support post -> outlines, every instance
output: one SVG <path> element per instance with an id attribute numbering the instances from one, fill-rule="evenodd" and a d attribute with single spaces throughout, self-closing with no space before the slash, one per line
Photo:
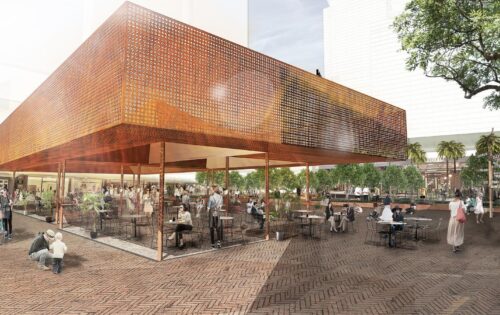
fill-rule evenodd
<path id="1" fill-rule="evenodd" d="M 64 219 L 64 210 L 62 205 L 64 201 L 65 191 L 65 179 L 66 165 L 66 161 L 65 159 L 62 163 L 61 179 L 62 183 L 60 185 L 60 190 L 58 193 L 60 197 L 59 212 L 59 216 L 58 214 L 59 220 L 59 229 L 63 229 Z"/>
<path id="2" fill-rule="evenodd" d="M 139 214 L 141 209 L 141 207 L 140 207 L 142 202 L 141 197 L 141 190 L 142 188 L 140 183 L 141 171 L 141 164 L 138 164 L 137 184 L 137 196 L 136 198 L 138 207 L 137 205 L 136 209 L 137 207 L 137 214 Z"/>
<path id="3" fill-rule="evenodd" d="M 229 205 L 230 201 L 229 188 L 229 157 L 226 157 L 225 174 L 225 187 L 227 192 L 226 199 L 226 210 L 229 215 Z"/>
<path id="4" fill-rule="evenodd" d="M 16 171 L 13 171 L 13 175 L 11 188 L 10 192 L 11 190 L 11 198 L 14 203 L 15 199 L 14 201 L 15 197 L 15 185 L 16 175 Z"/>
<path id="5" fill-rule="evenodd" d="M 159 198 L 158 213 L 157 217 L 158 221 L 157 222 L 157 260 L 160 261 L 163 259 L 163 235 L 164 213 L 164 185 L 165 173 L 164 175 L 165 167 L 165 142 L 160 142 L 160 153 L 159 188 Z"/>
<path id="6" fill-rule="evenodd" d="M 60 222 L 59 221 L 58 213 L 60 205 L 60 199 L 59 197 L 60 193 L 60 189 L 61 171 L 61 163 L 58 163 L 58 169 L 56 187 L 56 193 L 55 197 L 56 207 L 56 223 Z M 52 210 L 52 207 L 51 208 Z M 52 216 L 52 213 L 51 214 Z"/>
<path id="7" fill-rule="evenodd" d="M 308 211 L 310 207 L 310 176 L 309 163 L 306 163 L 306 205 Z"/>
<path id="8" fill-rule="evenodd" d="M 124 181 L 124 167 L 125 166 L 121 165 L 121 169 L 120 186 L 120 191 L 119 208 L 120 216 L 122 215 L 123 211 L 123 199 Z"/>
<path id="9" fill-rule="evenodd" d="M 493 183 L 493 168 L 492 161 L 489 157 L 488 162 L 488 181 L 489 185 L 488 189 L 489 201 L 489 214 L 490 218 L 493 218 Z"/>
<path id="10" fill-rule="evenodd" d="M 266 151 L 265 156 L 265 211 L 266 219 L 265 217 L 266 223 L 266 234 L 265 239 L 269 241 L 270 231 L 270 215 L 269 194 L 269 155 Z"/>

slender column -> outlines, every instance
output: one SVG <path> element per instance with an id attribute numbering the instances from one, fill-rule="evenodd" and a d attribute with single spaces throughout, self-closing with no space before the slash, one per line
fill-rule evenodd
<path id="1" fill-rule="evenodd" d="M 137 185 L 137 195 L 136 199 L 138 204 L 137 209 L 137 214 L 139 214 L 141 209 L 140 208 L 142 200 L 139 198 L 141 197 L 140 194 L 141 184 L 140 180 L 141 174 L 141 166 L 142 165 L 138 164 Z"/>
<path id="2" fill-rule="evenodd" d="M 164 190 L 165 172 L 164 174 L 165 168 L 165 142 L 160 142 L 160 153 L 159 188 L 159 200 L 158 211 L 157 220 L 158 218 L 157 225 L 157 260 L 161 261 L 163 257 L 163 235 L 164 213 Z"/>
<path id="3" fill-rule="evenodd" d="M 306 163 L 306 202 L 307 210 L 309 210 L 310 206 L 310 176 L 309 163 Z"/>
<path id="4" fill-rule="evenodd" d="M 11 188 L 10 192 L 11 190 L 11 198 L 13 201 L 14 203 L 15 191 L 15 183 L 16 175 L 16 171 L 13 171 L 13 175 Z M 27 186 L 27 183 L 26 184 Z"/>
<path id="5" fill-rule="evenodd" d="M 229 192 L 229 157 L 226 157 L 225 174 L 225 184 L 227 192 L 226 199 L 226 210 L 229 215 L 229 203 L 230 199 Z"/>
<path id="6" fill-rule="evenodd" d="M 120 186 L 120 195 L 119 204 L 120 216 L 122 215 L 123 211 L 123 199 L 124 181 L 124 167 L 125 166 L 121 165 L 121 169 Z"/>
<path id="7" fill-rule="evenodd" d="M 56 184 L 56 193 L 55 197 L 56 211 L 56 216 L 55 220 L 57 224 L 59 222 L 58 211 L 60 204 L 59 198 L 60 190 L 61 169 L 61 163 L 58 163 L 57 179 Z M 51 208 L 51 216 L 52 214 L 52 206 Z"/>
<path id="8" fill-rule="evenodd" d="M 489 185 L 488 189 L 489 195 L 489 214 L 490 218 L 493 218 L 493 186 L 493 167 L 491 159 L 488 159 L 488 181 Z"/>
<path id="9" fill-rule="evenodd" d="M 59 205 L 59 229 L 63 229 L 64 219 L 64 209 L 62 205 L 64 201 L 65 191 L 65 180 L 66 164 L 66 160 L 64 160 L 62 164 L 61 179 L 62 183 L 60 185 L 60 191 L 58 191 L 59 197 L 60 195 L 60 200 L 62 200 Z"/>
<path id="10" fill-rule="evenodd" d="M 269 240 L 270 230 L 270 215 L 269 194 L 269 156 L 267 152 L 265 154 L 265 211 L 266 219 L 265 217 L 266 223 L 266 237 L 265 235 L 266 240 Z"/>

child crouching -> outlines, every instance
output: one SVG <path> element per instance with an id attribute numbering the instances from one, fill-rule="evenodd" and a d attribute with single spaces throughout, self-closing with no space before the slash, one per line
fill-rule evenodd
<path id="1" fill-rule="evenodd" d="M 67 248 L 64 242 L 62 242 L 62 234 L 59 232 L 55 234 L 55 241 L 50 245 L 50 249 L 53 250 L 53 273 L 56 274 L 60 273 L 62 270 L 62 263 L 64 255 L 67 250 Z"/>

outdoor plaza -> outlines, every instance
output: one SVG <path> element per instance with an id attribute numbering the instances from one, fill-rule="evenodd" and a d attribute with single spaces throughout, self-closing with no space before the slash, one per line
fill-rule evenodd
<path id="1" fill-rule="evenodd" d="M 69 248 L 65 261 L 64 272 L 58 276 L 37 270 L 36 263 L 26 259 L 26 252 L 36 232 L 44 231 L 52 225 L 15 213 L 14 239 L 0 246 L 4 269 L 9 271 L 2 275 L 4 292 L 0 298 L 0 314 L 154 314 L 418 314 L 499 314 L 500 272 L 498 261 L 499 217 L 485 218 L 485 225 L 478 225 L 470 218 L 465 227 L 465 242 L 463 251 L 458 254 L 452 253 L 446 241 L 446 225 L 440 227 L 436 234 L 415 242 L 412 249 L 390 248 L 365 239 L 367 225 L 363 216 L 357 216 L 355 232 L 332 233 L 325 227 L 320 240 L 303 236 L 295 237 L 282 242 L 270 241 L 212 251 L 198 255 L 156 262 L 64 232 L 64 239 Z M 418 216 L 447 221 L 448 213 L 444 211 L 419 211 Z"/>
<path id="2" fill-rule="evenodd" d="M 209 215 L 206 210 L 194 212 L 196 205 L 192 204 L 193 229 L 185 233 L 188 251 L 179 252 L 168 238 L 178 223 L 180 201 L 166 194 L 165 174 L 199 171 L 225 171 L 225 187 L 229 187 L 229 170 L 262 168 L 265 173 L 264 213 L 265 227 L 260 229 L 258 222 L 242 208 L 230 207 L 228 196 L 224 196 L 220 227 L 223 246 L 270 239 L 274 231 L 285 231 L 288 236 L 297 235 L 308 223 L 309 235 L 313 234 L 312 217 L 289 216 L 270 221 L 269 169 L 275 167 L 306 166 L 308 175 L 310 166 L 332 164 L 403 160 L 406 141 L 406 111 L 141 7 L 126 2 L 92 35 L 23 103 L 0 126 L 0 133 L 6 137 L 0 155 L 0 170 L 13 172 L 13 177 L 22 172 L 56 172 L 54 210 L 49 206 L 59 229 L 87 237 L 91 236 L 100 242 L 158 260 L 177 255 L 210 249 Z M 120 174 L 118 186 L 106 205 L 94 196 L 84 196 L 78 205 L 73 201 L 76 189 L 66 174 Z M 151 189 L 151 211 L 146 212 L 142 206 L 129 207 L 127 199 L 138 190 L 125 191 L 124 177 L 133 175 L 132 186 Z M 295 206 L 294 210 L 309 210 L 309 181 L 307 181 L 305 202 Z M 145 186 L 140 177 L 158 173 L 158 181 Z M 205 194 L 196 196 L 207 206 L 209 187 L 204 187 Z M 29 214 L 44 219 L 45 215 Z"/>

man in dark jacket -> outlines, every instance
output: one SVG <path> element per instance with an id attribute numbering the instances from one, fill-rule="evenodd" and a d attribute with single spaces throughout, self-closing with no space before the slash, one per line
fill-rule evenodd
<path id="1" fill-rule="evenodd" d="M 44 270 L 51 270 L 46 265 L 46 258 L 52 259 L 52 255 L 49 251 L 49 246 L 50 242 L 54 241 L 55 234 L 53 230 L 48 229 L 46 232 L 39 235 L 34 239 L 30 247 L 28 255 L 29 255 L 30 259 L 34 261 L 38 261 L 38 265 L 39 269 Z"/>

